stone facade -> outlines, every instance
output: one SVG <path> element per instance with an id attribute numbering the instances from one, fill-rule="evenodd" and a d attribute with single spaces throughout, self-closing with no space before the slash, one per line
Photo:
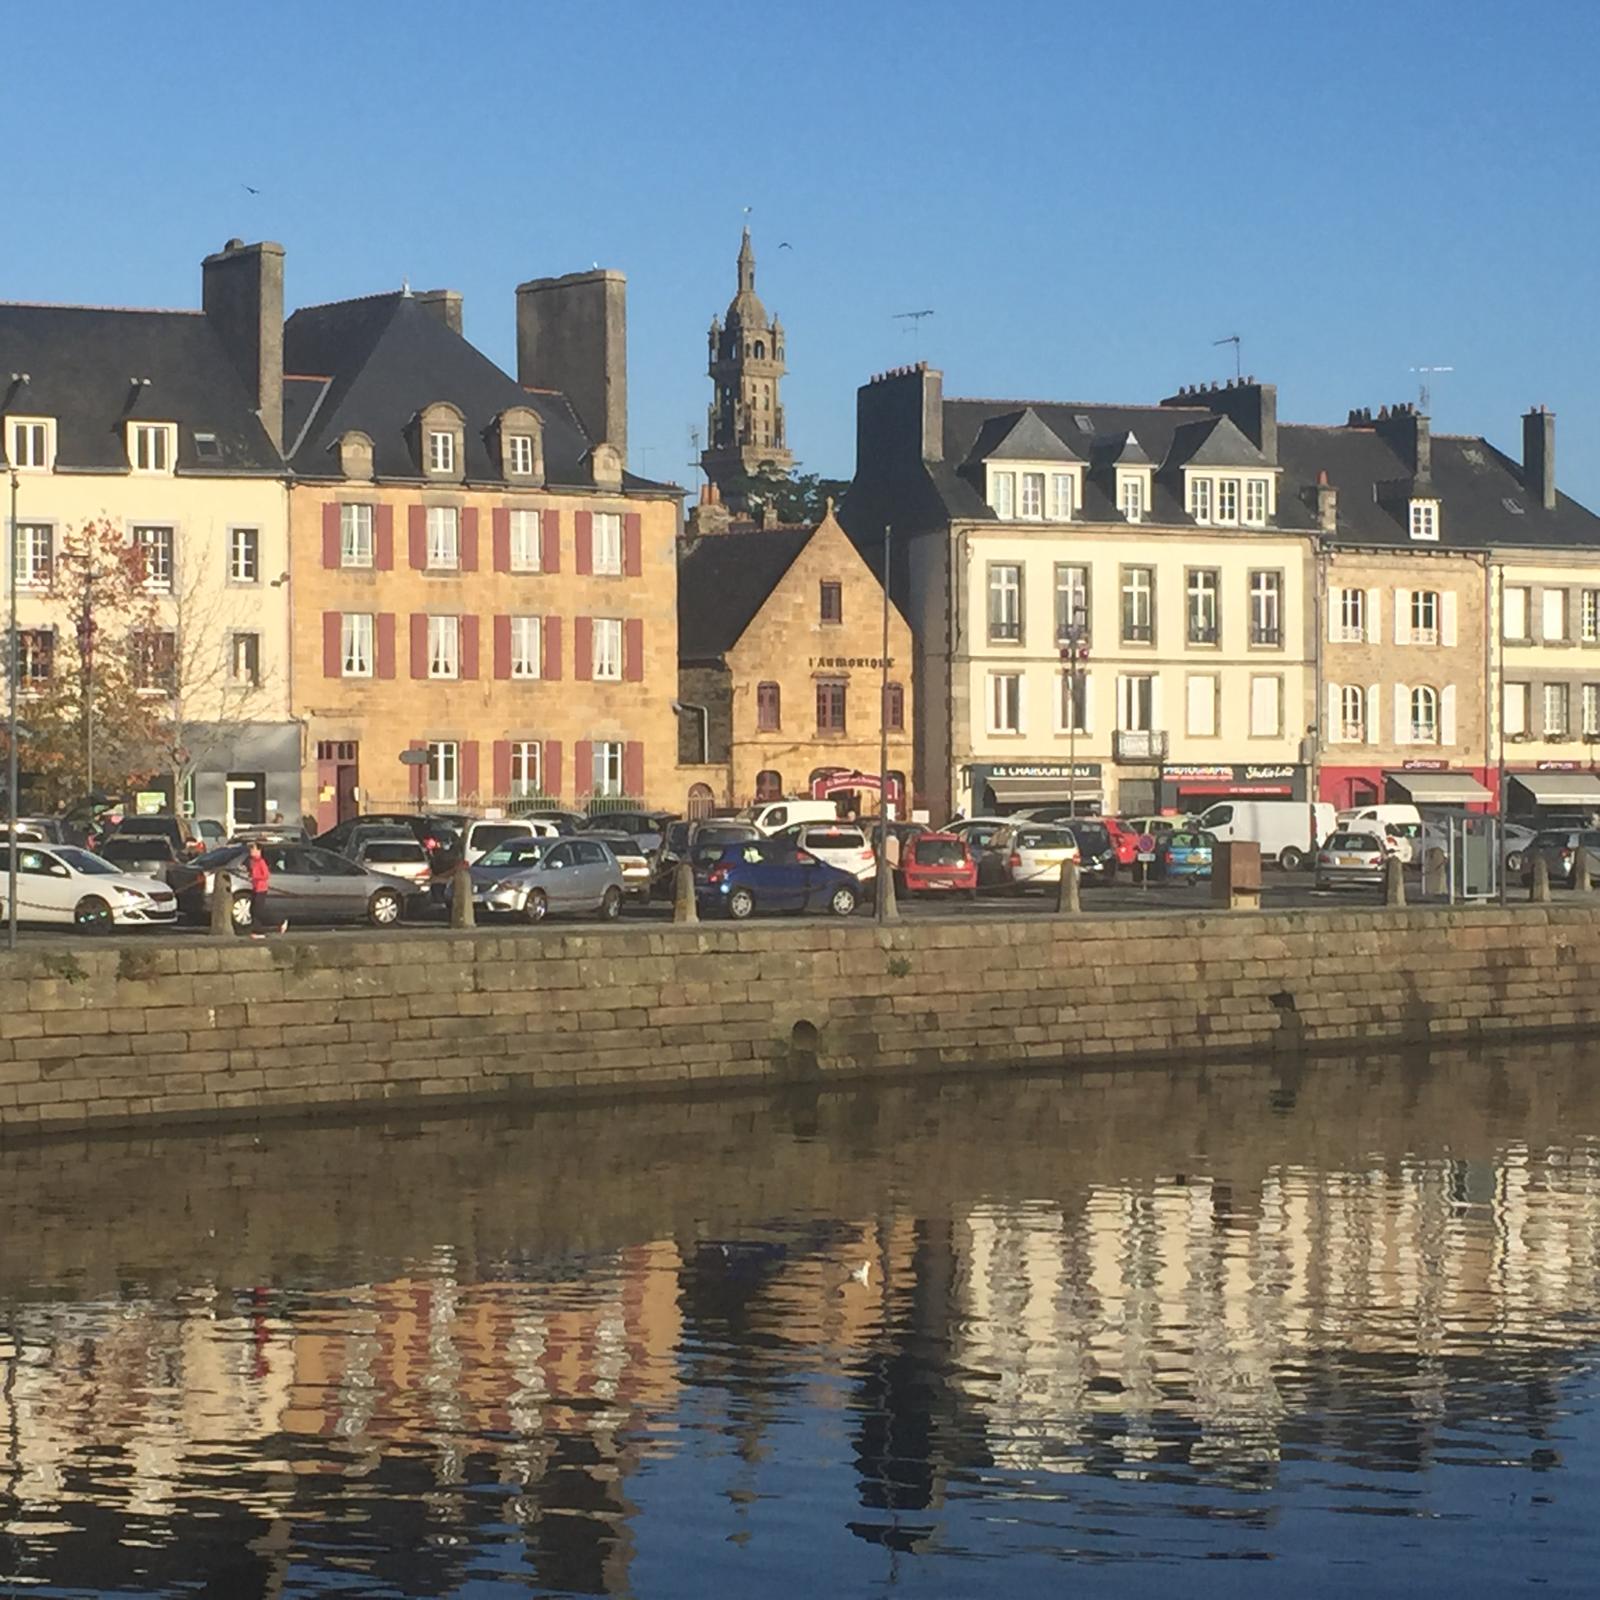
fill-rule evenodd
<path id="1" fill-rule="evenodd" d="M 321 1108 L 479 1100 L 552 1091 L 607 1094 L 753 1081 L 819 1081 L 856 1075 L 1309 1051 L 1600 1030 L 1600 909 L 1576 905 L 1448 910 L 1342 910 L 1308 913 L 954 920 L 887 927 L 821 921 L 748 928 L 621 928 L 247 944 L 43 943 L 0 959 L 0 1131 L 19 1132 L 210 1116 L 241 1118 Z"/>

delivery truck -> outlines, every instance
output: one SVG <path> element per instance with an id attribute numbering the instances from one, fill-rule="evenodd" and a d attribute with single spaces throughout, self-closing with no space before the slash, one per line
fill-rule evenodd
<path id="1" fill-rule="evenodd" d="M 1283 870 L 1297 871 L 1313 863 L 1320 842 L 1335 829 L 1335 808 L 1327 802 L 1233 799 L 1216 802 L 1192 819 L 1193 826 L 1212 834 L 1218 841 L 1253 841 L 1259 844 L 1263 862 L 1275 861 Z"/>

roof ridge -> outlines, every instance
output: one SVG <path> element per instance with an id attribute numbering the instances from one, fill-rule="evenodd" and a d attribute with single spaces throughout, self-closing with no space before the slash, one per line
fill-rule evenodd
<path id="1" fill-rule="evenodd" d="M 1020 399 L 995 399 L 980 397 L 946 396 L 944 404 L 973 404 L 1003 408 L 1028 408 L 1042 406 L 1069 408 L 1073 406 L 1124 411 L 1148 411 L 1163 414 L 1192 410 L 1209 415 L 1213 414 L 1208 406 L 1169 406 L 1156 404 L 1104 401 Z"/>
<path id="2" fill-rule="evenodd" d="M 293 317 L 303 311 L 312 311 L 364 304 L 389 299 L 399 300 L 410 297 L 404 288 L 297 306 L 289 315 Z"/>
<path id="3" fill-rule="evenodd" d="M 121 314 L 204 317 L 205 311 L 194 308 L 174 308 L 119 306 L 28 300 L 0 300 L 0 308 L 70 310 Z"/>

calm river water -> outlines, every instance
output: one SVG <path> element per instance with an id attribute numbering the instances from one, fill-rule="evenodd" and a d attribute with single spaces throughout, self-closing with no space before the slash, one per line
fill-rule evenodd
<path id="1" fill-rule="evenodd" d="M 945 1083 L 808 1098 L 489 1114 L 469 1119 L 18 1147 L 0 1155 L 0 1593 L 56 1596 L 719 1595 L 1270 1595 L 1595 1593 L 1600 1562 L 1600 1082 L 1593 1054 L 1545 1047 L 1496 1056 Z"/>

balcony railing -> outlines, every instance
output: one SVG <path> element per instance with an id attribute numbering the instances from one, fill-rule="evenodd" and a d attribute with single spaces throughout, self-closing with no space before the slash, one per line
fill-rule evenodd
<path id="1" fill-rule="evenodd" d="M 1250 635 L 1250 644 L 1258 646 L 1280 646 L 1282 642 L 1282 633 L 1280 628 L 1275 625 L 1252 624 Z"/>
<path id="2" fill-rule="evenodd" d="M 1145 730 L 1116 730 L 1113 736 L 1113 759 L 1118 762 L 1155 762 L 1165 760 L 1168 748 L 1168 736 L 1165 731 Z"/>

